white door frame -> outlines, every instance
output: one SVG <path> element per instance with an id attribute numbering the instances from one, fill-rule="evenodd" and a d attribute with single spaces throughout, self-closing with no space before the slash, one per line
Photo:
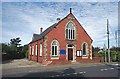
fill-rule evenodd
<path id="1" fill-rule="evenodd" d="M 75 62 L 75 53 L 74 55 L 75 51 L 75 46 L 73 44 L 72 47 L 69 47 L 67 46 L 71 44 L 66 44 L 66 60 L 68 60 L 68 48 L 74 49 L 73 50 L 73 58 L 72 62 Z"/>

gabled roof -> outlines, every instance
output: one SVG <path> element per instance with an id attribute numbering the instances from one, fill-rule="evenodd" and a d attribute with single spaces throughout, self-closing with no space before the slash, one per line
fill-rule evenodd
<path id="1" fill-rule="evenodd" d="M 62 21 L 70 15 L 72 15 L 75 19 L 80 25 L 85 32 L 92 41 L 93 41 L 91 38 L 81 25 L 72 13 L 69 13 L 67 16 L 62 19 L 57 23 L 55 23 L 49 27 L 43 32 L 40 34 L 33 34 L 34 39 L 29 43 L 29 44 L 39 40 L 41 39 L 47 34 L 54 28 Z"/>
<path id="2" fill-rule="evenodd" d="M 29 43 L 32 43 L 40 39 L 41 39 L 54 28 L 55 28 L 56 24 L 57 23 L 54 24 L 49 27 L 43 32 L 40 34 L 33 34 L 34 39 Z"/>

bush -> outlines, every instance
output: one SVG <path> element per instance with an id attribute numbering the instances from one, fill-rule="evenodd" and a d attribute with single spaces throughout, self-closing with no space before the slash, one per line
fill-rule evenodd
<path id="1" fill-rule="evenodd" d="M 111 54 L 111 58 L 113 62 L 116 62 L 116 58 L 117 54 L 116 56 L 116 51 L 112 51 L 110 52 Z"/>
<path id="2" fill-rule="evenodd" d="M 120 51 L 118 51 L 118 56 L 117 54 L 118 58 L 118 62 L 120 62 Z"/>
<path id="3" fill-rule="evenodd" d="M 118 60 L 119 63 L 120 61 L 120 51 L 117 51 L 117 54 L 116 51 L 111 51 L 111 57 L 113 62 L 116 62 Z"/>
<path id="4" fill-rule="evenodd" d="M 28 49 L 25 54 L 25 57 L 28 58 Z"/>

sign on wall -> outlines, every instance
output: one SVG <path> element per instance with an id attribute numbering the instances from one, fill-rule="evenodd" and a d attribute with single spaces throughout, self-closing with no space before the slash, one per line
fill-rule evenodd
<path id="1" fill-rule="evenodd" d="M 81 50 L 77 50 L 77 56 L 82 56 L 82 51 Z"/>
<path id="2" fill-rule="evenodd" d="M 66 50 L 60 50 L 60 54 L 66 54 Z"/>

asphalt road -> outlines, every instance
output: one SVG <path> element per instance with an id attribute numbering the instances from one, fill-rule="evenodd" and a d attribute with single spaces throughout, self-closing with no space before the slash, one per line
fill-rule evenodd
<path id="1" fill-rule="evenodd" d="M 71 67 L 59 69 L 54 69 L 54 68 L 50 70 L 49 69 L 43 70 L 41 70 L 37 68 L 28 68 L 30 69 L 25 68 L 10 70 L 3 71 L 3 75 L 2 73 L 3 79 L 7 77 L 52 77 L 50 78 L 59 77 L 80 77 L 84 78 L 93 77 L 107 77 L 112 78 L 114 79 L 118 77 L 120 78 L 120 67 L 115 65 L 101 65 L 99 66 L 83 67 L 79 67 L 75 68 Z"/>

